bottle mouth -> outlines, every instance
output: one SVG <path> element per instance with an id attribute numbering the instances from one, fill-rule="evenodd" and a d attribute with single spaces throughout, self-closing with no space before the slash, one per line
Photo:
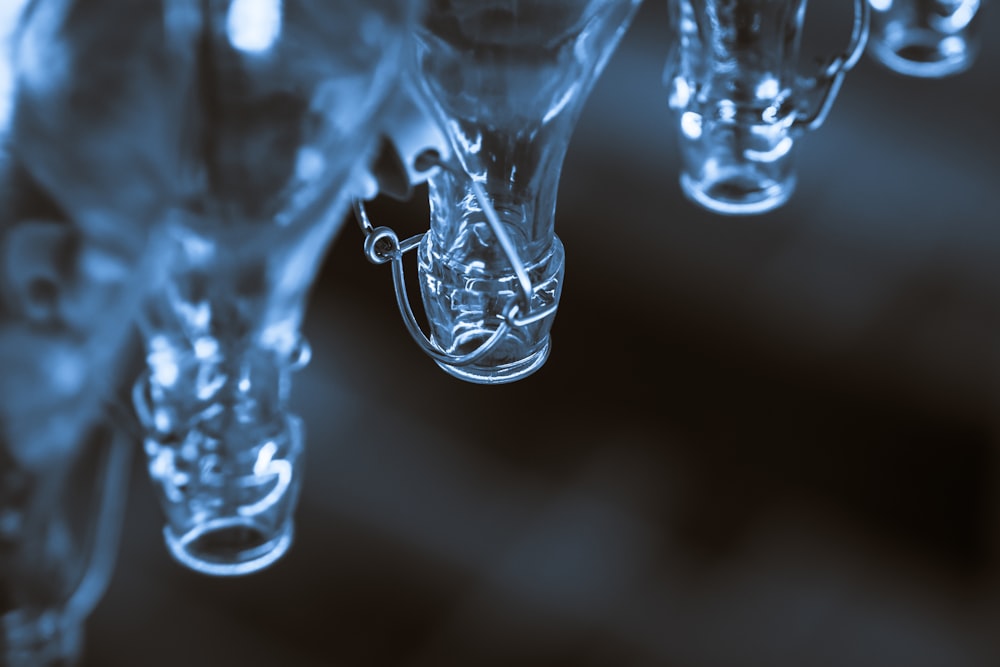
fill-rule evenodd
<path id="1" fill-rule="evenodd" d="M 883 39 L 869 41 L 869 53 L 882 65 L 899 74 L 920 78 L 940 78 L 960 73 L 968 68 L 974 60 L 975 49 L 968 39 L 960 35 L 946 35 L 927 29 L 912 28 L 888 33 Z"/>
<path id="2" fill-rule="evenodd" d="M 708 181 L 696 179 L 685 173 L 681 175 L 680 181 L 683 191 L 687 197 L 700 206 L 713 212 L 726 215 L 756 215 L 774 210 L 785 204 L 794 191 L 796 182 L 793 176 L 782 181 L 769 178 L 750 178 L 745 174 L 734 172 Z"/>
<path id="3" fill-rule="evenodd" d="M 168 525 L 164 530 L 164 537 L 170 553 L 179 563 L 194 571 L 211 576 L 241 576 L 261 571 L 281 558 L 288 550 L 292 542 L 294 531 L 294 523 L 289 517 L 275 530 L 254 519 L 245 517 L 230 517 L 216 519 L 196 526 L 186 533 L 178 534 Z"/>
<path id="4" fill-rule="evenodd" d="M 551 347 L 551 338 L 547 335 L 541 345 L 536 351 L 524 358 L 512 363 L 496 365 L 480 366 L 473 364 L 460 366 L 447 364 L 441 361 L 436 362 L 440 368 L 452 376 L 467 382 L 478 384 L 503 384 L 515 382 L 531 375 L 544 365 L 549 355 Z"/>
<path id="5" fill-rule="evenodd" d="M 424 309 L 430 326 L 430 343 L 446 355 L 434 358 L 440 368 L 454 377 L 474 384 L 502 384 L 514 382 L 532 374 L 545 364 L 550 350 L 550 332 L 558 307 L 564 273 L 565 255 L 561 241 L 554 235 L 548 254 L 523 268 L 530 282 L 530 308 L 510 307 L 520 293 L 521 284 L 512 268 L 499 275 L 484 275 L 477 264 L 457 264 L 439 255 L 427 236 L 420 247 L 419 264 Z"/>
<path id="6" fill-rule="evenodd" d="M 301 484 L 302 426 L 297 416 L 286 414 L 283 429 L 263 439 L 231 437 L 225 444 L 194 430 L 180 443 L 148 437 L 145 443 L 149 473 L 156 486 L 168 521 L 163 533 L 168 550 L 178 563 L 196 572 L 221 577 L 246 575 L 262 570 L 281 558 L 289 549 L 293 534 L 293 517 Z"/>

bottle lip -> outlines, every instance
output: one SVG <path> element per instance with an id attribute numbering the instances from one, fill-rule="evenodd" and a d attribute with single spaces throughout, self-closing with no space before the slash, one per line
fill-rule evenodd
<path id="1" fill-rule="evenodd" d="M 168 518 L 163 533 L 168 551 L 177 562 L 189 569 L 207 575 L 223 577 L 250 574 L 266 568 L 281 558 L 290 547 L 293 536 L 293 518 L 301 483 L 301 468 L 297 462 L 302 455 L 304 436 L 303 420 L 290 413 L 281 415 L 284 445 L 279 445 L 277 438 L 269 438 L 253 446 L 252 469 L 241 463 L 238 473 L 218 473 L 202 493 L 195 488 L 194 495 L 185 495 L 176 478 L 185 478 L 187 473 L 169 468 L 175 451 L 168 446 L 157 449 L 154 441 L 147 437 L 146 446 L 150 461 L 149 471 L 161 494 L 161 505 Z M 208 463 L 208 457 L 195 464 Z M 162 459 L 168 462 L 161 467 Z"/>
<path id="2" fill-rule="evenodd" d="M 448 364 L 440 361 L 436 361 L 437 365 L 449 375 L 469 383 L 487 385 L 495 385 L 512 383 L 523 379 L 533 374 L 545 364 L 549 356 L 551 348 L 551 335 L 546 335 L 541 347 L 529 356 L 515 362 L 497 366 L 493 365 L 479 366 L 474 364 L 462 366 Z"/>
<path id="3" fill-rule="evenodd" d="M 713 190 L 726 179 L 721 178 L 708 182 L 696 179 L 687 173 L 682 173 L 680 177 L 681 190 L 689 200 L 703 208 L 714 213 L 733 216 L 750 215 L 757 215 L 772 211 L 782 206 L 790 199 L 796 188 L 797 180 L 794 173 L 783 180 L 763 183 L 758 187 L 740 192 L 734 187 L 728 194 L 720 194 Z"/>
<path id="4" fill-rule="evenodd" d="M 164 536 L 170 554 L 182 565 L 196 572 L 217 577 L 246 575 L 261 571 L 276 562 L 288 551 L 294 537 L 294 522 L 290 517 L 283 522 L 275 533 L 262 541 L 251 539 L 255 536 L 265 537 L 271 530 L 251 517 L 226 517 L 199 524 L 182 535 L 175 534 L 168 524 L 164 529 Z M 228 538 L 241 535 L 250 538 L 246 547 L 234 546 L 234 542 Z"/>
<path id="5" fill-rule="evenodd" d="M 970 68 L 976 57 L 977 43 L 957 35 L 945 35 L 929 30 L 911 30 L 902 32 L 895 38 L 878 38 L 869 41 L 867 51 L 873 60 L 889 70 L 904 76 L 930 79 L 948 77 L 962 72 Z"/>

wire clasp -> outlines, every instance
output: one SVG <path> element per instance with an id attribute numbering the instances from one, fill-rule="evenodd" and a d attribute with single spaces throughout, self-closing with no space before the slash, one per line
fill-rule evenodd
<path id="1" fill-rule="evenodd" d="M 533 285 L 526 268 L 491 202 L 479 183 L 472 178 L 461 168 L 441 158 L 437 151 L 431 150 L 423 153 L 416 159 L 421 171 L 439 167 L 469 180 L 472 192 L 480 205 L 492 232 L 512 267 L 520 288 L 503 310 L 500 324 L 492 334 L 473 351 L 460 355 L 450 353 L 440 348 L 421 328 L 414 315 L 406 289 L 403 256 L 420 245 L 426 232 L 401 241 L 395 231 L 389 227 L 373 225 L 361 199 L 354 199 L 354 214 L 363 234 L 365 256 L 374 264 L 391 263 L 396 301 L 406 327 L 412 338 L 425 353 L 438 363 L 451 366 L 467 366 L 475 363 L 494 350 L 510 331 L 536 323 L 554 314 L 558 306 L 558 301 L 536 310 L 532 308 Z"/>

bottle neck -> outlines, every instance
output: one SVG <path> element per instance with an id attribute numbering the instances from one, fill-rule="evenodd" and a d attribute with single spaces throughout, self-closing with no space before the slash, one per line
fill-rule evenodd
<path id="1" fill-rule="evenodd" d="M 568 130 L 559 119 L 530 131 L 508 132 L 476 127 L 472 124 L 454 123 L 454 144 L 472 149 L 458 153 L 466 174 L 442 170 L 429 180 L 431 220 L 430 229 L 435 245 L 451 260 L 461 264 L 482 263 L 486 272 L 504 270 L 510 263 L 493 239 L 482 205 L 471 186 L 472 179 L 479 183 L 518 251 L 523 263 L 529 264 L 548 253 L 554 241 L 554 227 L 557 193 L 562 164 L 568 144 Z"/>
<path id="2" fill-rule="evenodd" d="M 200 349 L 196 342 L 194 351 L 174 348 L 166 341 L 160 344 L 153 340 L 147 359 L 149 374 L 137 382 L 135 397 L 136 407 L 143 425 L 155 433 L 183 433 L 195 428 L 211 431 L 221 438 L 227 433 L 263 432 L 283 424 L 288 411 L 287 404 L 291 389 L 292 373 L 308 364 L 311 350 L 305 340 L 300 338 L 290 352 L 265 346 L 251 346 L 227 349 Z"/>

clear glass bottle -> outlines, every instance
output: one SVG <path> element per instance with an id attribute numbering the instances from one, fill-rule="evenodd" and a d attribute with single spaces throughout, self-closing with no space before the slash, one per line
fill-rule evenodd
<path id="1" fill-rule="evenodd" d="M 288 229 L 266 225 L 252 233 L 216 229 L 211 235 L 175 220 L 170 239 L 160 246 L 169 263 L 163 279 L 151 291 L 142 310 L 141 327 L 145 338 L 147 369 L 135 384 L 134 403 L 146 433 L 144 444 L 150 474 L 168 521 L 163 533 L 171 554 L 185 566 L 208 575 L 238 575 L 260 570 L 284 555 L 292 540 L 293 513 L 302 479 L 303 427 L 288 405 L 292 374 L 309 361 L 309 347 L 298 334 L 313 264 L 317 263 L 328 240 L 329 229 L 304 223 Z"/>
<path id="2" fill-rule="evenodd" d="M 688 198 L 706 209 L 722 214 L 758 214 L 780 207 L 793 194 L 796 185 L 795 154 L 796 141 L 804 131 L 818 128 L 823 123 L 846 72 L 856 63 L 866 41 L 869 11 L 865 0 L 855 0 L 855 24 L 850 44 L 844 54 L 833 59 L 817 77 L 805 78 L 797 72 L 807 0 L 670 0 L 671 25 L 674 37 L 665 72 L 670 105 L 676 114 L 682 161 L 680 184 Z"/>
<path id="3" fill-rule="evenodd" d="M 504 0 L 486 3 L 470 0 L 439 0 L 431 2 L 418 33 L 417 79 L 423 91 L 446 130 L 461 168 L 440 170 L 429 179 L 431 225 L 418 251 L 421 290 L 434 344 L 447 353 L 460 356 L 478 349 L 504 322 L 511 323 L 511 306 L 517 306 L 517 317 L 543 311 L 558 304 L 564 277 L 564 249 L 554 230 L 557 188 L 562 165 L 571 135 L 583 103 L 638 7 L 638 0 Z M 500 383 L 520 379 L 539 369 L 548 355 L 553 314 L 510 329 L 487 354 L 467 366 L 438 362 L 448 372 L 469 382 Z M 474 182 L 488 198 L 530 281 L 530 298 L 488 220 Z"/>
<path id="4" fill-rule="evenodd" d="M 190 73 L 182 165 L 173 176 L 180 189 L 161 250 L 164 269 L 145 300 L 141 321 L 148 369 L 135 384 L 134 401 L 145 428 L 148 471 L 159 493 L 167 519 L 164 535 L 171 553 L 180 563 L 201 573 L 223 576 L 253 573 L 278 560 L 292 541 L 294 511 L 302 476 L 303 428 L 287 405 L 292 373 L 308 361 L 308 349 L 299 331 L 312 281 L 343 218 L 380 133 L 383 107 L 402 69 L 416 5 L 402 0 L 331 0 L 327 2 L 264 0 L 209 0 L 176 8 L 167 25 L 176 42 L 187 44 L 186 56 L 172 65 Z"/>
<path id="5" fill-rule="evenodd" d="M 4 3 L 0 15 L 0 251 L 0 664 L 9 667 L 52 667 L 76 664 L 81 652 L 85 622 L 108 586 L 117 550 L 133 443 L 110 425 L 109 409 L 130 354 L 131 323 L 155 263 L 156 223 L 167 211 L 160 187 L 171 162 L 167 147 L 176 141 L 174 90 L 160 68 L 159 56 L 169 51 L 158 32 L 143 30 L 143 20 L 162 8 L 156 3 L 35 0 L 29 3 Z M 100 86 L 125 70 L 135 77 L 134 85 Z M 135 55 L 126 63 L 106 48 L 109 40 Z M 134 25 L 130 31 L 120 32 L 109 16 Z M 125 143 L 125 129 L 141 127 L 144 131 Z M 134 187 L 121 187 L 129 175 Z"/>

